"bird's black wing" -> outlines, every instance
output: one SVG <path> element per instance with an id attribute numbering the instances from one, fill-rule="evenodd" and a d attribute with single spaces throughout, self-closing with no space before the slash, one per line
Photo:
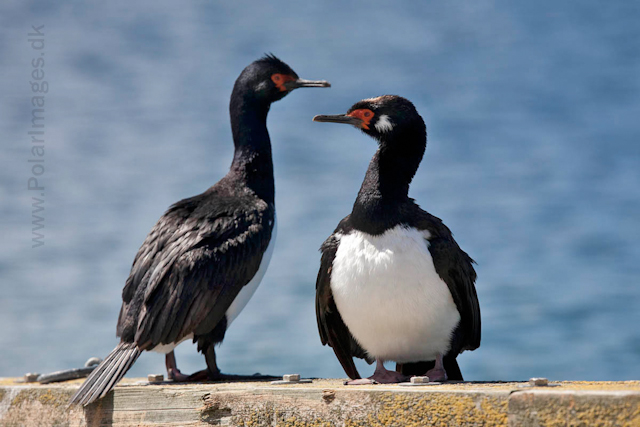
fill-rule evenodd
<path id="1" fill-rule="evenodd" d="M 479 347 L 481 336 L 481 320 L 479 303 L 475 287 L 476 273 L 473 267 L 474 262 L 472 258 L 459 247 L 452 234 L 440 219 L 422 211 L 422 220 L 418 223 L 419 228 L 428 230 L 431 234 L 429 241 L 429 249 L 436 271 L 448 287 L 461 317 L 461 321 L 455 336 L 452 348 L 459 352 L 465 350 L 473 350 Z"/>
<path id="2" fill-rule="evenodd" d="M 343 227 L 341 225 L 347 221 L 348 217 L 341 222 L 336 230 L 323 244 L 320 249 L 322 254 L 320 267 L 316 284 L 316 316 L 320 337 L 322 344 L 331 346 L 347 375 L 352 379 L 358 379 L 360 377 L 352 357 L 362 358 L 371 364 L 372 360 L 357 343 L 344 323 L 334 301 L 330 285 L 333 263 L 339 244 L 339 234 Z"/>
<path id="3" fill-rule="evenodd" d="M 209 333 L 215 328 L 238 293 L 255 275 L 271 238 L 275 209 L 259 199 L 244 200 L 250 195 L 204 193 L 198 196 L 178 202 L 164 214 L 150 232 L 135 258 L 130 275 L 123 291 L 123 303 L 119 318 L 117 331 L 123 342 L 134 342 L 142 349 L 150 349 L 158 345 L 178 342 L 190 334 L 201 335 Z M 255 206 L 250 210 L 242 209 L 248 205 Z"/>

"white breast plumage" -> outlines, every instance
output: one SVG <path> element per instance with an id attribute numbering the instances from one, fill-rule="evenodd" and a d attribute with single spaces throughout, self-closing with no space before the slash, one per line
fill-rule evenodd
<path id="1" fill-rule="evenodd" d="M 403 226 L 397 226 L 376 237 L 357 230 L 345 235 L 337 235 L 339 242 L 331 274 L 331 289 L 338 309 L 345 323 L 356 340 L 372 357 L 403 363 L 434 359 L 437 353 L 445 354 L 449 350 L 452 333 L 461 319 L 447 285 L 436 272 L 428 247 L 429 232 Z"/>

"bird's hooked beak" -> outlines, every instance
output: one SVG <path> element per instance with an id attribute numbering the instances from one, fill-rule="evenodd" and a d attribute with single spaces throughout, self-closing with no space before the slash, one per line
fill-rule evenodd
<path id="1" fill-rule="evenodd" d="M 284 83 L 285 88 L 289 91 L 299 88 L 304 87 L 331 87 L 331 84 L 329 82 L 322 80 L 315 80 L 295 79 L 297 80 L 292 80 Z"/>
<path id="2" fill-rule="evenodd" d="M 337 115 L 316 115 L 312 120 L 316 122 L 329 122 L 336 123 L 349 124 L 362 129 L 364 123 L 362 119 L 352 116 L 344 114 L 339 114 Z"/>

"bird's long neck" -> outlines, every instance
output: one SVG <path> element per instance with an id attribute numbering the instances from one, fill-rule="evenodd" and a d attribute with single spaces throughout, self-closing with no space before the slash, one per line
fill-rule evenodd
<path id="1" fill-rule="evenodd" d="M 269 203 L 274 203 L 275 190 L 273 165 L 270 140 L 266 124 L 267 115 L 269 110 L 270 104 L 259 100 L 243 91 L 236 85 L 231 98 L 230 109 L 232 132 L 235 148 L 234 158 L 229 172 L 237 179 L 241 180 L 245 185 L 255 192 L 257 196 Z"/>
<path id="2" fill-rule="evenodd" d="M 426 145 L 426 130 L 414 129 L 410 132 L 392 135 L 394 140 L 382 140 L 379 148 L 372 159 L 353 207 L 351 217 L 358 228 L 371 234 L 379 234 L 403 221 L 401 209 L 408 200 L 409 186 L 417 170 L 424 153 Z"/>

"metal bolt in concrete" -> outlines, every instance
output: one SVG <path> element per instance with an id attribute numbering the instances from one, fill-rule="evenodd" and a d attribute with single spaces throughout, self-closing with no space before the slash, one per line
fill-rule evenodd
<path id="1" fill-rule="evenodd" d="M 37 380 L 40 375 L 39 373 L 26 373 L 24 376 L 24 381 L 27 382 L 37 382 Z"/>
<path id="2" fill-rule="evenodd" d="M 300 381 L 300 374 L 285 374 L 287 375 L 283 375 L 283 381 L 292 382 L 296 382 Z"/>
<path id="3" fill-rule="evenodd" d="M 549 384 L 549 382 L 547 378 L 530 378 L 529 381 L 529 385 L 532 386 L 548 386 Z"/>
<path id="4" fill-rule="evenodd" d="M 293 384 L 308 383 L 312 383 L 312 379 L 301 379 L 300 374 L 286 374 L 288 375 L 283 375 L 282 380 L 273 381 L 272 380 L 271 385 L 284 385 Z"/>
<path id="5" fill-rule="evenodd" d="M 164 378 L 163 374 L 150 374 L 149 373 L 148 378 L 149 383 L 156 383 L 163 382 Z"/>

